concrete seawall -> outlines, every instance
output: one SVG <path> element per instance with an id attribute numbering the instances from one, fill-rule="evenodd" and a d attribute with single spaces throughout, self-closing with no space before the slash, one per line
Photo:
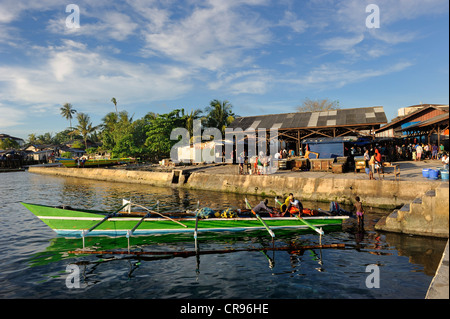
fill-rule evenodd
<path id="1" fill-rule="evenodd" d="M 394 211 L 388 216 L 386 216 L 379 220 L 375 226 L 375 230 L 381 230 L 385 231 L 403 233 L 426 236 L 430 236 L 448 238 L 449 234 L 449 183 L 441 183 L 436 189 L 430 190 L 419 196 L 399 209 Z"/>
<path id="2" fill-rule="evenodd" d="M 30 167 L 29 172 L 33 173 L 51 175 L 65 177 L 72 177 L 103 181 L 129 183 L 144 184 L 165 187 L 170 186 L 172 179 L 172 173 L 139 171 L 134 171 L 115 169 L 93 168 L 87 168 L 81 169 L 75 168 L 53 167 Z"/>
<path id="3" fill-rule="evenodd" d="M 426 299 L 449 299 L 449 243 L 448 241 L 445 249 L 439 266 L 433 279 L 427 292 Z"/>
<path id="4" fill-rule="evenodd" d="M 230 192 L 266 196 L 285 196 L 292 192 L 297 197 L 303 200 L 320 201 L 335 201 L 342 203 L 350 204 L 354 202 L 354 197 L 359 196 L 363 201 L 365 205 L 384 208 L 394 208 L 403 204 L 409 201 L 431 189 L 437 188 L 438 184 L 431 182 L 416 183 L 412 181 L 360 180 L 340 178 L 311 178 L 289 177 L 274 175 L 257 176 L 245 175 L 220 175 L 220 177 L 204 173 L 193 173 L 184 187 L 195 189 L 215 190 L 225 192 Z"/>
<path id="5" fill-rule="evenodd" d="M 320 201 L 326 202 L 333 201 L 349 204 L 354 203 L 354 196 L 360 196 L 366 206 L 386 208 L 395 208 L 411 201 L 428 191 L 438 187 L 440 183 L 424 181 L 419 183 L 414 181 L 368 180 L 345 178 L 320 178 L 292 177 L 276 175 L 249 175 L 223 174 L 219 175 L 205 172 L 195 172 L 188 174 L 180 169 L 172 172 L 161 172 L 137 171 L 114 169 L 90 168 L 81 169 L 73 168 L 43 167 L 30 167 L 29 172 L 33 173 L 90 179 L 104 181 L 134 183 L 165 187 L 180 187 L 190 189 L 206 190 L 265 196 L 271 197 L 288 195 L 291 191 L 297 197 L 303 200 Z"/>

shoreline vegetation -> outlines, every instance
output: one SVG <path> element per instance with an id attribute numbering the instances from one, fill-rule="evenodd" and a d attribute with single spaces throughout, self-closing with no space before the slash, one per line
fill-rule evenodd
<path id="1" fill-rule="evenodd" d="M 72 148 L 84 148 L 86 154 L 109 152 L 112 158 L 125 158 L 129 157 L 156 162 L 170 156 L 170 150 L 177 141 L 170 139 L 171 132 L 176 128 L 186 128 L 192 137 L 194 120 L 200 120 L 203 126 L 217 128 L 223 133 L 225 129 L 236 117 L 232 110 L 233 106 L 227 101 L 212 100 L 205 109 L 195 108 L 188 111 L 183 108 L 177 108 L 167 113 L 159 113 L 149 112 L 141 118 L 136 119 L 125 110 L 119 111 L 117 99 L 113 97 L 111 101 L 114 105 L 115 111 L 106 114 L 99 125 L 94 125 L 89 115 L 85 113 L 78 113 L 70 103 L 65 103 L 60 109 L 62 117 L 69 121 L 69 126 L 66 130 L 56 133 L 53 137 L 52 133 L 46 133 L 42 135 L 29 134 L 27 144 L 62 144 L 72 141 Z M 75 117 L 78 124 L 72 128 L 72 121 Z"/>

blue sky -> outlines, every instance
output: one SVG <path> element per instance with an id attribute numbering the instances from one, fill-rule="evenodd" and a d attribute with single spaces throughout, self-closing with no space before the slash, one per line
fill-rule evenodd
<path id="1" fill-rule="evenodd" d="M 277 0 L 211 0 L 207 1 L 139 0 L 119 1 L 107 0 L 73 0 L 66 2 L 59 0 L 0 0 L 0 132 L 26 139 L 30 133 L 60 132 L 69 125 L 61 116 L 59 109 L 66 102 L 72 103 L 76 111 L 88 113 L 96 126 L 105 114 L 115 110 L 110 98 L 117 98 L 119 110 L 126 110 L 137 119 L 149 112 L 165 113 L 175 108 L 204 109 L 212 99 L 229 100 L 236 114 L 243 116 L 292 112 L 307 98 L 338 100 L 341 108 L 383 106 L 389 121 L 396 116 L 398 108 L 423 103 L 449 103 L 449 2 L 445 0 L 345 0 L 341 1 L 321 0 L 309 1 Z M 80 28 L 67 28 L 66 6 L 72 3 L 80 8 Z M 371 13 L 365 10 L 370 3 L 379 7 L 380 28 L 367 28 L 366 19 Z"/>

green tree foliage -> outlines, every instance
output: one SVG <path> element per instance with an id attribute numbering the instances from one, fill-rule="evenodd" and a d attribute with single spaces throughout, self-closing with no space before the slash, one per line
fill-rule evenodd
<path id="1" fill-rule="evenodd" d="M 173 129 L 180 127 L 185 127 L 186 123 L 186 117 L 180 115 L 181 109 L 176 109 L 169 113 L 165 114 L 159 114 L 155 116 L 152 114 L 147 114 L 146 118 L 148 122 L 146 145 L 150 155 L 156 158 L 163 158 L 169 156 L 171 148 L 178 141 L 170 140 L 170 135 Z"/>
<path id="2" fill-rule="evenodd" d="M 226 127 L 234 121 L 235 115 L 232 111 L 232 105 L 227 100 L 223 101 L 220 101 L 216 99 L 211 101 L 209 106 L 205 110 L 207 114 L 206 119 L 206 125 L 209 127 L 215 127 L 221 130 L 223 136 L 224 136 Z"/>
<path id="3" fill-rule="evenodd" d="M 70 128 L 72 128 L 72 124 L 71 121 L 73 117 L 73 113 L 74 114 L 77 112 L 70 103 L 65 103 L 60 109 L 61 115 L 68 120 L 69 120 L 70 126 Z"/>
<path id="4" fill-rule="evenodd" d="M 112 104 L 113 103 L 115 107 L 116 115 L 118 113 L 117 106 L 117 102 L 116 98 L 112 97 L 111 100 Z"/>
<path id="5" fill-rule="evenodd" d="M 203 127 L 216 127 L 224 134 L 225 128 L 236 118 L 232 110 L 232 105 L 227 101 L 212 100 L 203 113 L 200 109 L 192 109 L 188 112 L 181 108 L 162 114 L 150 112 L 140 119 L 135 120 L 125 111 L 118 111 L 116 98 L 110 100 L 115 105 L 115 111 L 107 113 L 103 118 L 100 126 L 94 126 L 88 114 L 82 113 L 77 113 L 76 118 L 78 122 L 77 126 L 73 128 L 70 122 L 71 127 L 52 136 L 52 133 L 46 133 L 42 135 L 30 134 L 28 140 L 29 144 L 63 144 L 73 140 L 83 140 L 86 149 L 88 138 L 94 141 L 101 141 L 102 145 L 99 150 L 111 151 L 113 157 L 136 157 L 156 159 L 161 159 L 170 156 L 170 150 L 177 141 L 170 139 L 171 132 L 176 128 L 186 128 L 192 137 L 194 120 L 201 119 Z M 66 103 L 60 110 L 62 116 L 70 121 L 76 112 L 70 103 Z"/>
<path id="6" fill-rule="evenodd" d="M 53 138 L 52 133 L 47 132 L 42 135 L 37 136 L 37 144 L 50 145 L 54 143 L 54 139 Z"/>
<path id="7" fill-rule="evenodd" d="M 118 113 L 110 112 L 102 119 L 103 122 L 101 126 L 102 130 L 101 136 L 103 143 L 103 149 L 107 150 L 111 150 L 113 156 L 118 157 L 139 156 L 143 150 L 141 146 L 145 143 L 145 138 L 140 138 L 138 131 L 141 125 L 140 121 L 134 122 L 132 117 L 130 117 L 127 111 L 122 111 Z"/>
<path id="8" fill-rule="evenodd" d="M 146 132 L 147 128 L 147 124 L 144 119 L 140 119 L 131 123 L 126 127 L 122 130 L 116 141 L 116 143 L 112 150 L 114 156 L 121 157 L 145 157 L 148 152 L 145 142 L 147 137 Z"/>
<path id="9" fill-rule="evenodd" d="M 2 140 L 0 138 L 0 149 L 2 150 L 6 150 L 19 148 L 19 144 L 14 139 L 8 138 L 6 138 Z"/>
<path id="10" fill-rule="evenodd" d="M 56 134 L 53 138 L 53 143 L 51 144 L 64 144 L 72 140 L 82 139 L 82 136 L 78 134 L 74 130 L 70 129 L 66 129 L 66 130 L 56 133 Z"/>
<path id="11" fill-rule="evenodd" d="M 84 113 L 78 113 L 77 115 L 78 125 L 76 126 L 74 131 L 78 134 L 82 136 L 85 144 L 85 148 L 87 148 L 87 142 L 88 136 L 96 131 L 98 127 L 97 126 L 93 126 L 92 122 L 91 124 L 90 116 Z"/>

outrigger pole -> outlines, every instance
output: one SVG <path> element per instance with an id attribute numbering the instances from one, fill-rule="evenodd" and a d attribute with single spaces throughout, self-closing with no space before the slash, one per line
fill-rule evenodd
<path id="1" fill-rule="evenodd" d="M 301 246 L 293 245 L 278 247 L 271 247 L 239 249 L 212 250 L 200 251 L 199 252 L 193 251 L 134 251 L 130 252 L 124 251 L 90 251 L 92 250 L 82 251 L 78 250 L 74 251 L 68 251 L 69 254 L 74 254 L 78 255 L 83 254 L 110 255 L 123 255 L 146 256 L 162 257 L 166 256 L 171 257 L 186 257 L 195 256 L 200 254 L 204 255 L 211 254 L 222 254 L 238 252 L 251 251 L 288 251 L 292 253 L 297 253 L 305 250 L 312 249 L 341 248 L 345 248 L 345 244 L 327 244 L 323 245 L 311 245 Z"/>
<path id="2" fill-rule="evenodd" d="M 142 208 L 146 210 L 151 214 L 151 213 L 156 214 L 164 218 L 172 221 L 186 228 L 188 227 L 180 222 L 169 217 L 160 213 L 147 208 L 144 206 L 138 204 L 132 203 L 129 204 L 132 205 Z M 159 205 L 159 201 L 158 200 L 157 205 Z"/>
<path id="3" fill-rule="evenodd" d="M 197 235 L 198 227 L 198 221 L 199 217 L 198 215 L 199 205 L 199 201 L 197 201 L 197 207 L 195 221 L 194 237 L 195 243 L 195 251 L 198 251 L 198 245 L 197 241 L 198 233 Z"/>
<path id="4" fill-rule="evenodd" d="M 260 216 L 255 212 L 254 211 L 248 201 L 246 197 L 245 200 L 247 206 L 256 217 L 264 226 L 271 236 L 273 239 L 275 236 L 275 234 L 274 233 Z"/>
<path id="5" fill-rule="evenodd" d="M 318 228 L 314 226 L 302 218 L 300 216 L 300 211 L 298 215 L 293 214 L 302 222 L 307 226 L 314 230 L 315 231 L 320 234 L 320 236 L 324 235 L 322 228 Z M 283 204 L 279 202 L 277 196 L 275 199 L 277 203 L 281 206 Z"/>
<path id="6" fill-rule="evenodd" d="M 118 209 L 112 213 L 108 214 L 105 218 L 98 223 L 87 230 L 83 230 L 81 234 L 83 242 L 83 250 L 85 247 L 85 241 L 84 239 L 87 234 L 96 228 L 108 219 L 117 215 L 117 213 L 127 206 L 128 204 L 128 203 L 124 205 L 123 205 Z"/>
<path id="7" fill-rule="evenodd" d="M 126 235 L 128 243 L 128 252 L 130 252 L 130 239 L 129 239 L 134 232 L 140 225 L 145 219 L 150 217 L 152 212 L 151 209 L 153 209 L 157 206 L 159 210 L 159 199 L 156 204 L 150 209 L 147 209 L 148 211 L 146 215 L 141 218 L 141 219 L 132 229 L 127 231 L 127 235 Z M 131 208 L 131 202 L 127 202 L 130 206 Z"/>

